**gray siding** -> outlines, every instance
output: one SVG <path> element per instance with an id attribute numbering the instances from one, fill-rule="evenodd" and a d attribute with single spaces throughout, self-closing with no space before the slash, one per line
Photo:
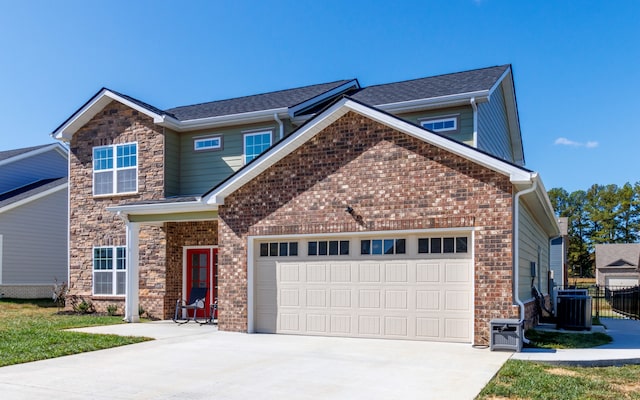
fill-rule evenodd
<path id="1" fill-rule="evenodd" d="M 506 112 L 504 96 L 502 91 L 502 87 L 498 87 L 492 95 L 489 103 L 482 103 L 478 104 L 478 127 L 477 148 L 487 152 L 510 162 L 514 162 Z"/>
<path id="2" fill-rule="evenodd" d="M 411 113 L 399 114 L 397 116 L 410 122 L 419 126 L 422 119 L 432 119 L 447 116 L 458 115 L 458 131 L 454 133 L 442 132 L 442 134 L 469 145 L 473 145 L 473 111 L 471 106 L 466 106 L 462 107 L 453 107 L 434 110 Z"/>
<path id="3" fill-rule="evenodd" d="M 64 177 L 68 175 L 68 162 L 65 157 L 55 150 L 51 150 L 44 153 L 39 154 L 13 162 L 7 164 L 0 167 L 1 171 L 0 176 L 0 193 L 14 189 L 42 179 Z"/>
<path id="4" fill-rule="evenodd" d="M 564 269 L 563 266 L 564 242 L 565 241 L 561 238 L 556 239 L 557 244 L 552 243 L 550 253 L 550 267 L 554 274 L 554 282 L 558 285 L 563 285 L 564 279 L 563 273 Z"/>
<path id="5" fill-rule="evenodd" d="M 179 134 L 175 132 L 165 128 L 165 177 L 165 194 L 167 197 L 181 194 L 180 193 L 180 153 L 181 147 Z"/>
<path id="6" fill-rule="evenodd" d="M 548 281 L 549 261 L 550 257 L 549 252 L 549 241 L 544 231 L 536 221 L 521 201 L 519 216 L 519 282 L 518 293 L 521 300 L 525 301 L 532 298 L 531 287 L 533 278 L 533 284 L 543 293 L 548 293 Z M 530 263 L 537 262 L 537 272 L 536 277 L 532 277 Z"/>
<path id="7" fill-rule="evenodd" d="M 180 195 L 201 195 L 222 181 L 243 166 L 243 132 L 264 129 L 273 131 L 272 143 L 278 140 L 279 126 L 275 122 L 272 124 L 262 124 L 248 125 L 212 130 L 184 133 L 180 136 Z M 213 151 L 194 151 L 194 137 L 222 136 L 222 149 Z"/>
<path id="8" fill-rule="evenodd" d="M 67 189 L 64 188 L 47 196 L 6 211 L 0 214 L 0 234 L 2 238 L 2 284 L 53 284 L 55 278 L 59 281 L 67 281 L 68 216 Z"/>

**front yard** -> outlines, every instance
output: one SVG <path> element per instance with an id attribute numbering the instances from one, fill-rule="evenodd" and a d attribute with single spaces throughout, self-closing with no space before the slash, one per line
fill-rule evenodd
<path id="1" fill-rule="evenodd" d="M 133 337 L 125 337 L 114 335 L 98 335 L 67 331 L 66 329 L 99 325 L 105 325 L 122 323 L 121 317 L 101 316 L 91 314 L 75 315 L 67 315 L 59 314 L 57 308 L 50 300 L 28 301 L 0 299 L 0 367 L 15 364 L 58 357 L 72 354 L 103 349 L 151 340 L 147 338 Z"/>

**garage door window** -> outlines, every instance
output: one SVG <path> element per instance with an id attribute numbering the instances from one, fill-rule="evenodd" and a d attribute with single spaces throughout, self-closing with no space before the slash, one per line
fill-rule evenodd
<path id="1" fill-rule="evenodd" d="M 381 255 L 406 254 L 406 239 L 375 239 L 371 240 L 367 239 L 368 240 L 361 240 L 361 255 Z"/>
<path id="2" fill-rule="evenodd" d="M 298 242 L 272 242 L 270 243 L 260 243 L 260 257 L 273 256 L 298 256 Z"/>
<path id="3" fill-rule="evenodd" d="M 418 252 L 424 254 L 458 253 L 467 253 L 468 249 L 467 242 L 467 237 L 447 237 L 441 238 L 418 238 Z"/>
<path id="4" fill-rule="evenodd" d="M 308 244 L 308 255 L 311 256 L 344 255 L 349 255 L 349 241 L 309 241 Z"/>

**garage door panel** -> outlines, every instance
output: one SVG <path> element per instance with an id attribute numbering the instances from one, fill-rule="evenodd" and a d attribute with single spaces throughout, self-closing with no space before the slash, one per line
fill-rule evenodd
<path id="1" fill-rule="evenodd" d="M 437 290 L 417 290 L 416 293 L 416 311 L 436 311 L 440 309 L 440 297 L 441 293 Z"/>
<path id="2" fill-rule="evenodd" d="M 466 339 L 470 337 L 470 323 L 468 319 L 462 318 L 445 318 L 444 321 L 445 330 L 444 335 L 445 337 L 455 339 Z"/>
<path id="3" fill-rule="evenodd" d="M 459 259 L 409 260 L 368 260 L 295 262 L 272 260 L 260 276 L 256 309 L 258 315 L 256 320 L 262 332 L 274 330 L 281 333 L 317 335 L 471 342 L 473 300 L 472 293 L 472 261 Z M 266 290 L 270 270 L 278 279 L 270 279 L 278 291 Z M 266 299 L 270 295 L 278 298 L 275 302 Z M 268 318 L 273 318 L 277 323 L 269 323 Z"/>
<path id="4" fill-rule="evenodd" d="M 385 309 L 406 310 L 408 309 L 408 290 L 385 290 Z"/>
<path id="5" fill-rule="evenodd" d="M 429 282 L 432 283 L 436 283 L 440 282 L 440 263 L 416 263 L 416 282 L 421 283 Z"/>
<path id="6" fill-rule="evenodd" d="M 445 282 L 448 283 L 459 283 L 457 282 L 468 283 L 470 280 L 470 273 L 468 263 L 451 262 L 447 262 L 444 266 L 445 272 Z"/>
<path id="7" fill-rule="evenodd" d="M 330 266 L 330 283 L 351 283 L 352 277 L 351 279 L 352 273 L 351 274 L 352 266 L 350 263 L 332 263 Z"/>
<path id="8" fill-rule="evenodd" d="M 306 306 L 309 308 L 327 308 L 327 294 L 328 290 L 324 289 L 317 289 L 307 289 L 306 292 L 307 295 L 306 300 Z"/>
<path id="9" fill-rule="evenodd" d="M 385 271 L 385 282 L 390 283 L 406 283 L 408 275 L 408 263 L 388 263 L 384 265 Z"/>
<path id="10" fill-rule="evenodd" d="M 381 331 L 381 317 L 377 315 L 359 315 L 358 320 L 358 334 L 366 336 L 380 336 L 382 332 Z"/>
<path id="11" fill-rule="evenodd" d="M 398 336 L 404 338 L 408 337 L 408 332 L 409 318 L 405 316 L 385 316 L 384 319 L 384 334 L 391 336 Z"/>
<path id="12" fill-rule="evenodd" d="M 371 282 L 380 283 L 381 281 L 381 265 L 378 263 L 374 264 L 368 263 L 358 263 L 358 282 L 363 283 L 373 283 Z"/>
<path id="13" fill-rule="evenodd" d="M 347 289 L 331 289 L 330 294 L 330 307 L 335 308 L 351 308 L 353 303 L 352 300 L 353 293 L 354 291 L 350 289 L 346 288 Z"/>
<path id="14" fill-rule="evenodd" d="M 359 308 L 364 309 L 381 309 L 381 289 L 362 289 L 358 291 L 359 295 L 359 299 L 358 304 Z"/>
<path id="15" fill-rule="evenodd" d="M 314 264 L 307 264 L 306 269 L 306 282 L 310 284 L 315 283 L 327 283 L 328 279 L 327 266 L 328 265 L 324 264 L 312 263 Z"/>
<path id="16" fill-rule="evenodd" d="M 471 307 L 469 295 L 469 291 L 460 291 L 447 290 L 445 293 L 445 303 L 444 311 L 471 311 Z"/>

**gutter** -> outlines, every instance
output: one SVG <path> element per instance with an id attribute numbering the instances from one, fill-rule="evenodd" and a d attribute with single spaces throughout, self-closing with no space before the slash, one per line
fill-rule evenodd
<path id="1" fill-rule="evenodd" d="M 284 126 L 282 121 L 279 117 L 277 113 L 274 113 L 273 118 L 274 116 L 274 120 L 278 123 L 279 127 L 279 139 L 283 139 L 284 135 Z"/>
<path id="2" fill-rule="evenodd" d="M 475 96 L 470 99 L 470 103 L 472 107 L 473 111 L 473 146 L 477 148 L 478 126 L 478 109 Z"/>
<path id="3" fill-rule="evenodd" d="M 519 324 L 523 324 L 525 317 L 525 305 L 519 297 L 519 224 L 520 197 L 533 192 L 537 189 L 537 182 L 536 175 L 532 176 L 533 183 L 532 186 L 515 194 L 514 199 L 514 240 L 513 263 L 514 294 L 515 303 L 520 307 L 520 313 Z M 525 343 L 529 343 L 527 339 L 523 338 Z"/>

